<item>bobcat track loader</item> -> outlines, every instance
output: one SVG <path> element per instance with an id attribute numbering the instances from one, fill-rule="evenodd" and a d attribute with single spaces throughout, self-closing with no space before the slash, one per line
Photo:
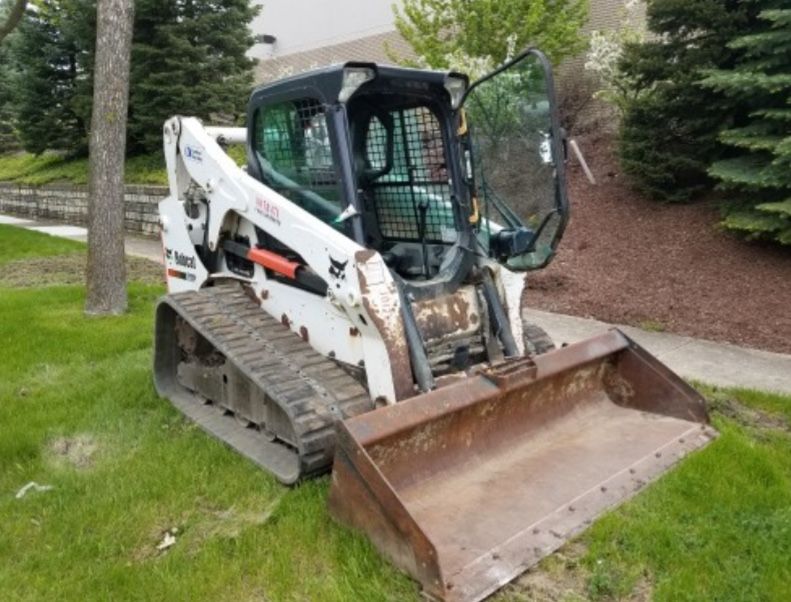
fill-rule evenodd
<path id="1" fill-rule="evenodd" d="M 169 294 L 157 304 L 154 372 L 157 391 L 204 428 L 288 484 L 332 470 L 329 506 L 335 520 L 364 532 L 381 553 L 420 582 L 426 595 L 443 600 L 478 601 L 501 587 L 684 456 L 713 438 L 703 397 L 616 329 L 557 350 L 542 330 L 523 319 L 525 273 L 550 263 L 569 216 L 564 181 L 564 149 L 548 62 L 539 51 L 530 50 L 470 86 L 465 75 L 353 63 L 326 68 L 256 88 L 248 104 L 247 129 L 203 127 L 196 118 L 174 117 L 163 126 L 170 195 L 159 204 Z M 241 170 L 222 148 L 229 143 L 246 144 L 247 168 Z"/>

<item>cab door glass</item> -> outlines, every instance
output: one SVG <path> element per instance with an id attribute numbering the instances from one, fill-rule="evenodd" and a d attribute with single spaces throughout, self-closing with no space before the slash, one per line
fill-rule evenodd
<path id="1" fill-rule="evenodd" d="M 562 162 L 559 127 L 557 123 L 549 64 L 539 51 L 529 50 L 503 68 L 483 78 L 471 86 L 463 102 L 469 133 L 476 196 L 479 206 L 478 235 L 481 242 L 491 255 L 513 269 L 526 270 L 542 267 L 550 261 L 566 221 L 567 207 L 561 182 Z"/>

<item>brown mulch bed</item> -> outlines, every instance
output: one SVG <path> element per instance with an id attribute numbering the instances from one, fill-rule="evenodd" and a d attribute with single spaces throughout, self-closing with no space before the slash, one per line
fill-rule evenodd
<path id="1" fill-rule="evenodd" d="M 647 200 L 630 189 L 615 160 L 610 142 L 579 141 L 599 185 L 591 186 L 574 160 L 569 169 L 569 192 L 573 214 L 555 260 L 546 270 L 528 277 L 527 304 L 540 309 L 671 332 L 779 352 L 791 353 L 791 249 L 741 239 L 717 227 L 719 212 L 715 200 L 682 205 L 657 203 Z"/>

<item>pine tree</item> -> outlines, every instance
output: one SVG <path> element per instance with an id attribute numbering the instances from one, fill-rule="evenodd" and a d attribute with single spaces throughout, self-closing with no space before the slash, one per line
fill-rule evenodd
<path id="1" fill-rule="evenodd" d="M 23 12 L 26 4 L 17 0 L 13 2 L 6 0 L 0 0 L 0 154 L 19 149 L 19 143 L 13 123 L 13 71 L 10 66 L 9 42 L 13 39 L 13 30 L 18 24 L 17 16 L 21 21 L 20 6 Z"/>
<path id="2" fill-rule="evenodd" d="M 735 38 L 728 47 L 740 53 L 740 59 L 733 69 L 710 71 L 702 82 L 705 88 L 718 91 L 748 106 L 750 111 L 747 121 L 725 130 L 720 135 L 721 142 L 734 149 L 733 155 L 714 162 L 708 171 L 732 197 L 734 203 L 728 208 L 724 223 L 725 227 L 756 237 L 768 238 L 791 246 L 791 8 L 774 8 L 780 3 L 766 0 L 758 3 L 765 9 L 759 14 L 763 30 Z"/>
<path id="3" fill-rule="evenodd" d="M 9 45 L 10 63 L 12 67 L 14 119 L 19 138 L 25 150 L 38 154 L 46 150 L 62 150 L 74 154 L 84 154 L 87 150 L 87 127 L 90 103 L 80 102 L 80 98 L 90 86 L 81 60 L 93 44 L 73 35 L 77 30 L 70 25 L 78 19 L 91 21 L 89 16 L 79 14 L 79 0 L 41 0 L 35 14 L 27 14 L 20 23 Z"/>
<path id="4" fill-rule="evenodd" d="M 0 3 L 0 43 L 2 43 L 5 39 L 15 28 L 21 20 L 27 7 L 27 0 L 14 0 L 12 1 Z"/>
<path id="5" fill-rule="evenodd" d="M 235 121 L 243 114 L 251 86 L 253 61 L 245 55 L 253 41 L 247 25 L 259 10 L 247 0 L 137 0 L 133 43 L 127 148 L 130 153 L 155 152 L 162 148 L 162 123 L 174 114 L 194 115 L 210 121 L 218 114 Z M 39 153 L 45 150 L 62 150 L 74 154 L 86 154 L 93 89 L 92 80 L 96 31 L 96 0 L 40 0 L 36 16 L 27 15 L 20 24 L 10 51 L 14 72 L 14 121 L 24 148 L 30 152 Z"/>
<path id="6" fill-rule="evenodd" d="M 210 121 L 222 114 L 233 122 L 243 115 L 252 82 L 252 60 L 244 55 L 253 42 L 248 24 L 258 11 L 248 0 L 186 0 L 182 1 L 138 0 L 132 58 L 130 107 L 128 139 L 130 152 L 150 152 L 162 149 L 162 126 L 165 120 L 175 114 L 193 115 Z"/>
<path id="7" fill-rule="evenodd" d="M 0 45 L 0 154 L 18 149 L 19 143 L 15 128 L 13 124 L 14 105 L 13 104 L 13 72 L 9 66 L 9 52 L 5 46 Z"/>
<path id="8" fill-rule="evenodd" d="M 723 147 L 716 137 L 725 120 L 738 119 L 743 110 L 737 99 L 697 85 L 702 68 L 731 68 L 738 53 L 725 45 L 755 21 L 757 11 L 751 2 L 740 0 L 647 0 L 647 28 L 651 34 L 645 42 L 626 45 L 619 67 L 636 92 L 625 109 L 619 135 L 619 153 L 623 169 L 632 179 L 637 189 L 653 198 L 669 201 L 684 201 L 713 186 L 706 172 L 712 159 L 722 155 Z"/>

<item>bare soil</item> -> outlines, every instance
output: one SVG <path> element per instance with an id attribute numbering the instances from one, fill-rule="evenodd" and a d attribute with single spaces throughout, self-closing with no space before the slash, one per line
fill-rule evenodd
<path id="1" fill-rule="evenodd" d="M 568 602 L 588 599 L 587 582 L 590 576 L 588 570 L 580 563 L 587 550 L 584 545 L 578 542 L 571 542 L 540 563 L 523 574 L 493 597 L 499 602 Z"/>
<path id="2" fill-rule="evenodd" d="M 791 249 L 760 242 L 747 241 L 719 228 L 720 212 L 715 197 L 688 204 L 662 204 L 644 198 L 630 188 L 619 167 L 609 140 L 578 139 L 599 184 L 590 186 L 576 161 L 569 163 L 569 193 L 573 213 L 556 258 L 548 268 L 529 277 L 525 303 L 539 309 L 637 326 L 649 330 L 659 330 L 779 352 L 791 353 Z"/>
<path id="3" fill-rule="evenodd" d="M 592 571 L 582 561 L 587 552 L 586 546 L 578 539 L 567 544 L 537 565 L 523 574 L 492 597 L 492 602 L 581 602 L 597 599 L 617 599 L 623 602 L 646 602 L 652 598 L 653 585 L 647 575 L 642 575 L 628 591 L 615 596 L 613 592 L 601 592 L 595 585 Z"/>
<path id="4" fill-rule="evenodd" d="M 91 467 L 93 463 L 95 455 L 98 449 L 98 444 L 92 436 L 86 434 L 82 434 L 74 437 L 59 437 L 50 443 L 49 448 L 50 453 L 57 463 L 64 463 L 75 468 L 84 469 Z"/>
<path id="5" fill-rule="evenodd" d="M 0 285 L 13 288 L 41 286 L 80 285 L 85 284 L 85 277 L 86 257 L 85 253 L 79 252 L 40 258 L 29 258 L 12 261 L 7 263 L 0 268 Z M 130 282 L 134 281 L 150 284 L 164 284 L 164 267 L 150 260 L 136 257 L 126 257 L 127 278 Z"/>
<path id="6" fill-rule="evenodd" d="M 135 562 L 144 562 L 167 553 L 170 547 L 162 549 L 158 547 L 168 533 L 176 538 L 173 547 L 186 548 L 188 555 L 195 555 L 200 551 L 205 543 L 213 539 L 236 539 L 247 529 L 265 524 L 271 519 L 285 497 L 284 493 L 258 509 L 245 509 L 232 506 L 224 509 L 215 508 L 208 504 L 204 498 L 196 499 L 196 509 L 183 513 L 179 518 L 166 521 L 159 521 L 149 532 L 138 547 L 133 550 L 131 560 Z"/>
<path id="7" fill-rule="evenodd" d="M 720 397 L 715 395 L 708 398 L 709 408 L 747 428 L 760 431 L 777 431 L 791 433 L 791 426 L 784 417 L 748 407 L 729 397 Z"/>

